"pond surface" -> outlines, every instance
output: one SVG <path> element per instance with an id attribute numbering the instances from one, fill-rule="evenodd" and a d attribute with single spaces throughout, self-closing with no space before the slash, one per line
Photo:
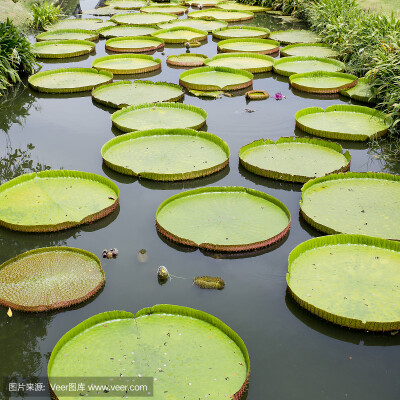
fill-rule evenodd
<path id="1" fill-rule="evenodd" d="M 161 302 L 196 308 L 215 315 L 235 330 L 243 339 L 249 351 L 251 363 L 250 386 L 248 400 L 275 399 L 283 400 L 396 399 L 400 397 L 399 363 L 400 355 L 400 334 L 393 336 L 351 331 L 320 320 L 300 308 L 287 294 L 285 277 L 289 252 L 298 244 L 320 234 L 299 217 L 301 185 L 280 182 L 258 177 L 239 167 L 238 152 L 241 146 L 261 138 L 277 139 L 282 136 L 305 135 L 295 128 L 294 112 L 306 107 L 331 105 L 351 101 L 342 97 L 320 97 L 289 89 L 288 78 L 269 73 L 255 75 L 253 88 L 267 91 L 272 95 L 281 91 L 285 99 L 247 102 L 243 95 L 206 101 L 186 94 L 184 103 L 201 107 L 208 112 L 206 129 L 227 141 L 231 150 L 230 167 L 210 177 L 179 183 L 161 183 L 125 177 L 103 166 L 100 151 L 103 144 L 120 132 L 112 128 L 110 116 L 114 110 L 93 103 L 90 94 L 62 95 L 40 94 L 20 85 L 1 100 L 0 127 L 0 181 L 4 182 L 19 175 L 48 167 L 81 170 L 101 174 L 113 180 L 120 188 L 120 208 L 109 216 L 93 224 L 52 234 L 23 234 L 0 228 L 0 263 L 23 252 L 34 248 L 57 245 L 66 245 L 91 251 L 100 257 L 103 248 L 119 248 L 119 258 L 101 261 L 107 277 L 103 291 L 86 304 L 65 311 L 36 314 L 26 314 L 15 311 L 11 319 L 6 316 L 6 308 L 0 308 L 0 376 L 46 376 L 47 363 L 54 345 L 64 333 L 85 319 L 97 313 L 116 309 L 134 312 Z M 266 192 L 285 203 L 292 215 L 292 226 L 288 239 L 273 248 L 229 258 L 172 244 L 158 235 L 154 224 L 156 209 L 163 200 L 183 190 L 205 186 L 230 186 L 245 186 Z M 353 158 L 350 170 L 400 172 L 398 164 L 387 165 L 370 153 L 366 144 L 342 142 L 343 147 L 350 150 Z M 167 55 L 185 53 L 184 47 L 167 46 L 163 56 L 160 51 L 154 55 L 162 59 L 162 72 L 125 78 L 117 75 L 116 79 L 145 79 L 178 83 L 179 74 L 185 70 L 168 67 L 165 62 Z M 66 67 L 90 67 L 95 57 L 105 56 L 104 39 L 96 45 L 96 54 L 60 62 L 45 61 L 43 70 Z M 273 30 L 300 27 L 299 22 L 259 15 L 247 25 L 265 26 Z M 203 275 L 221 276 L 227 285 L 223 291 L 206 291 L 192 285 L 192 278 Z M 164 264 L 173 275 L 184 278 L 174 278 L 162 287 L 158 283 L 155 270 Z M 209 36 L 208 43 L 191 51 L 210 56 L 216 54 L 216 42 Z M 147 249 L 148 262 L 140 262 L 136 253 L 141 249 Z M 96 7 L 97 0 L 83 0 L 82 10 Z"/>

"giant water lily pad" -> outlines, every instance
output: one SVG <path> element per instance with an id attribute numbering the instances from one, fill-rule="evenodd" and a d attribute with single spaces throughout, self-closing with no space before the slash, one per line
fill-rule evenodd
<path id="1" fill-rule="evenodd" d="M 203 30 L 208 32 L 212 32 L 213 30 L 228 26 L 228 23 L 224 21 L 204 19 L 202 18 L 197 18 L 195 19 L 179 19 L 169 22 L 157 24 L 161 29 L 165 29 L 179 26 L 180 27 L 188 27 L 196 29 Z"/>
<path id="2" fill-rule="evenodd" d="M 107 1 L 104 3 L 114 8 L 121 10 L 134 10 L 139 9 L 142 7 L 146 6 L 147 2 L 148 1 L 142 0 L 109 0 L 111 1 Z"/>
<path id="3" fill-rule="evenodd" d="M 274 62 L 273 58 L 267 55 L 252 53 L 227 53 L 225 54 L 219 54 L 210 59 L 205 60 L 204 63 L 208 66 L 217 67 L 227 67 L 244 70 L 253 73 L 258 73 L 270 71 L 272 70 Z"/>
<path id="4" fill-rule="evenodd" d="M 343 155 L 342 148 L 339 144 L 318 139 L 289 137 L 279 139 L 275 142 L 271 140 L 257 140 L 241 148 L 239 154 L 240 163 L 248 170 L 256 174 L 270 178 L 294 182 L 306 182 L 311 179 L 333 173 L 343 172 L 349 169 L 350 165 L 351 157 L 347 150 Z"/>
<path id="5" fill-rule="evenodd" d="M 182 15 L 188 10 L 187 7 L 181 6 L 177 4 L 154 4 L 149 6 L 143 7 L 139 10 L 144 13 L 157 12 L 168 13 L 178 15 Z"/>
<path id="6" fill-rule="evenodd" d="M 202 41 L 207 39 L 207 33 L 208 32 L 192 28 L 184 27 L 172 27 L 174 28 L 161 29 L 153 33 L 152 32 L 152 36 L 158 38 L 162 40 L 166 43 L 184 43 L 190 41 Z"/>
<path id="7" fill-rule="evenodd" d="M 243 38 L 241 39 L 229 39 L 220 41 L 217 46 L 218 50 L 224 52 L 243 52 L 250 53 L 269 54 L 276 53 L 279 49 L 279 43 L 273 40 L 267 39 L 261 39 Z"/>
<path id="8" fill-rule="evenodd" d="M 245 251 L 264 247 L 272 244 L 282 239 L 288 232 L 290 228 L 290 215 L 285 205 L 273 197 L 258 191 L 241 187 L 208 187 L 180 193 L 169 198 L 159 206 L 156 215 L 156 226 L 161 233 L 170 239 L 182 244 L 211 250 L 228 251 Z"/>
<path id="9" fill-rule="evenodd" d="M 398 289 L 400 284 L 400 244 L 393 241 L 358 235 L 334 235 L 309 240 L 299 245 L 289 255 L 289 271 L 286 277 L 289 291 L 293 297 L 302 307 L 324 319 L 342 326 L 370 331 L 394 331 L 400 329 L 400 293 Z"/>
<path id="10" fill-rule="evenodd" d="M 225 10 L 250 11 L 249 12 L 255 13 L 268 11 L 273 9 L 269 7 L 267 7 L 257 6 L 248 4 L 244 4 L 230 1 L 226 2 L 224 1 L 220 1 L 216 6 L 216 8 L 219 8 Z"/>
<path id="11" fill-rule="evenodd" d="M 125 14 L 118 14 L 112 17 L 110 20 L 118 24 L 125 25 L 123 24 L 130 25 L 157 25 L 161 23 L 168 22 L 174 20 L 178 18 L 176 15 L 164 13 L 129 13 Z"/>
<path id="12" fill-rule="evenodd" d="M 292 253 L 289 259 L 289 273 L 287 277 L 289 289 L 297 302 L 303 307 L 329 321 L 343 326 L 370 331 L 396 331 L 400 329 L 399 293 L 400 243 L 365 236 L 353 235 L 335 235 L 309 241 L 299 246 Z M 318 287 L 311 284 L 309 277 L 318 273 Z M 300 285 L 300 280 L 308 282 Z"/>
<path id="13" fill-rule="evenodd" d="M 200 132 L 190 129 L 157 129 L 130 133 L 116 137 L 105 144 L 101 150 L 102 156 L 107 166 L 116 171 L 125 174 L 153 180 L 170 181 L 192 179 L 205 176 L 216 172 L 228 165 L 229 155 L 229 148 L 225 141 L 214 135 L 206 132 Z"/>
<path id="14" fill-rule="evenodd" d="M 294 30 L 275 31 L 271 33 L 270 37 L 273 39 L 278 41 L 283 44 L 311 43 L 315 43 L 323 41 L 314 32 L 307 30 L 300 30 L 292 29 Z"/>
<path id="15" fill-rule="evenodd" d="M 212 33 L 213 37 L 219 39 L 242 38 L 267 38 L 271 32 L 266 28 L 247 26 L 230 26 L 232 27 L 227 27 L 215 30 Z"/>
<path id="16" fill-rule="evenodd" d="M 148 104 L 141 104 L 134 106 L 127 107 L 114 113 L 111 117 L 113 125 L 123 131 L 128 132 L 138 130 L 146 130 L 163 128 L 168 129 L 187 128 L 198 129 L 204 125 L 208 114 L 200 108 L 193 106 L 179 103 L 163 102 L 165 103 Z"/>
<path id="17" fill-rule="evenodd" d="M 219 2 L 220 4 L 221 0 L 185 0 L 184 3 L 184 4 L 189 5 L 193 7 L 200 7 L 198 6 L 205 7 L 215 7 Z"/>
<path id="18" fill-rule="evenodd" d="M 105 280 L 99 259 L 93 254 L 83 250 L 67 247 L 49 247 L 28 251 L 0 265 L 0 304 L 19 310 L 38 312 L 67 307 L 85 301 L 95 294 L 103 285 Z"/>
<path id="19" fill-rule="evenodd" d="M 281 56 L 308 56 L 328 58 L 336 58 L 339 56 L 339 52 L 335 50 L 329 45 L 321 43 L 303 43 L 297 44 L 289 45 L 283 48 L 282 48 L 280 52 Z"/>
<path id="20" fill-rule="evenodd" d="M 301 212 L 306 221 L 316 228 L 326 233 L 342 233 L 366 235 L 388 239 L 400 240 L 400 227 L 398 223 L 400 216 L 400 176 L 380 173 L 349 173 L 345 174 L 331 175 L 313 180 L 304 185 L 302 189 Z"/>
<path id="21" fill-rule="evenodd" d="M 163 40 L 158 38 L 150 37 L 139 36 L 135 37 L 119 37 L 108 39 L 105 44 L 106 49 L 111 51 L 118 52 L 134 53 L 141 52 L 148 52 L 157 50 L 163 48 L 165 44 Z"/>
<path id="22" fill-rule="evenodd" d="M 121 11 L 111 6 L 107 6 L 103 7 L 99 7 L 99 8 L 83 10 L 81 14 L 85 14 L 97 16 L 111 16 L 120 13 Z"/>
<path id="23" fill-rule="evenodd" d="M 297 74 L 304 73 L 320 71 L 329 72 L 340 72 L 344 71 L 345 67 L 344 63 L 340 62 L 340 61 L 328 58 L 312 57 L 306 57 L 301 56 L 297 57 L 287 57 L 276 60 L 273 68 L 275 72 L 281 75 L 285 76 L 289 76 L 293 74 Z"/>
<path id="24" fill-rule="evenodd" d="M 155 59 L 151 56 L 146 55 L 128 54 L 120 54 L 114 55 L 101 57 L 94 60 L 92 64 L 92 67 L 98 70 L 103 70 L 108 71 L 114 74 L 132 74 L 143 73 L 153 71 L 161 68 L 161 59 Z"/>
<path id="25" fill-rule="evenodd" d="M 172 102 L 180 100 L 184 95 L 181 87 L 175 84 L 163 82 L 141 81 L 138 80 L 134 82 L 128 81 L 121 81 L 112 83 L 107 85 L 103 85 L 97 88 L 92 91 L 92 96 L 95 101 L 108 106 L 116 108 L 121 108 L 133 105 L 137 105 L 143 103 Z"/>
<path id="26" fill-rule="evenodd" d="M 33 49 L 35 53 L 38 58 L 67 58 L 79 56 L 87 54 L 95 50 L 95 44 L 89 41 L 79 40 L 58 40 L 56 41 L 43 41 L 33 44 Z"/>
<path id="27" fill-rule="evenodd" d="M 105 71 L 100 71 L 90 68 L 66 68 L 40 72 L 30 76 L 28 81 L 32 88 L 41 92 L 52 93 L 71 93 L 91 90 L 99 85 L 111 82 L 113 77 L 112 73 Z"/>
<path id="28" fill-rule="evenodd" d="M 254 18 L 254 14 L 252 12 L 242 11 L 232 11 L 224 10 L 216 8 L 210 8 L 205 10 L 195 11 L 188 13 L 188 18 L 207 18 L 225 21 L 229 22 L 242 21 L 249 20 Z"/>
<path id="29" fill-rule="evenodd" d="M 172 55 L 168 56 L 166 60 L 167 64 L 179 67 L 196 67 L 203 66 L 205 61 L 207 58 L 207 56 L 201 54 L 183 53 L 184 54 L 176 55 Z"/>
<path id="30" fill-rule="evenodd" d="M 45 232 L 61 230 L 82 224 L 92 222 L 105 216 L 112 212 L 118 206 L 118 188 L 112 181 L 99 175 L 77 171 L 57 170 L 50 170 L 37 173 L 25 174 L 6 182 L 0 186 L 0 225 L 13 230 L 29 232 Z"/>
<path id="31" fill-rule="evenodd" d="M 53 30 L 39 34 L 36 38 L 38 42 L 43 41 L 69 40 L 79 40 L 94 41 L 99 38 L 99 34 L 93 31 L 80 29 L 60 29 L 58 30 Z"/>
<path id="32" fill-rule="evenodd" d="M 341 140 L 348 140 L 363 141 L 384 135 L 387 131 L 391 124 L 391 119 L 383 113 L 368 107 L 348 105 L 335 105 L 329 107 L 325 110 L 319 107 L 314 107 L 308 108 L 298 111 L 295 115 L 296 125 L 305 132 L 319 136 Z"/>
<path id="33" fill-rule="evenodd" d="M 72 29 L 79 29 L 95 31 L 104 27 L 111 26 L 115 24 L 110 21 L 104 21 L 100 19 L 94 18 L 90 18 L 86 19 L 67 19 L 61 20 L 50 26 L 46 27 L 46 30 Z"/>
<path id="34" fill-rule="evenodd" d="M 71 330 L 59 340 L 52 352 L 48 366 L 48 374 L 50 385 L 54 385 L 59 377 L 79 376 L 85 381 L 85 377 L 100 376 L 113 377 L 115 382 L 119 382 L 120 375 L 133 377 L 144 376 L 154 379 L 154 399 L 179 398 L 218 398 L 222 397 L 241 399 L 247 387 L 250 365 L 247 349 L 241 338 L 230 328 L 217 318 L 204 312 L 185 307 L 170 305 L 157 305 L 153 307 L 142 309 L 135 315 L 129 312 L 115 311 L 98 314 L 84 321 Z M 53 395 L 63 397 L 63 393 L 56 390 Z M 121 393 L 115 393 L 113 397 L 118 397 Z"/>
<path id="35" fill-rule="evenodd" d="M 343 95 L 362 102 L 371 103 L 375 103 L 377 102 L 372 86 L 367 78 L 360 78 L 355 86 L 349 89 L 342 89 L 339 93 Z"/>
<path id="36" fill-rule="evenodd" d="M 103 28 L 98 31 L 101 37 L 107 39 L 117 37 L 122 37 L 143 36 L 147 36 L 156 31 L 158 29 L 155 27 L 144 25 L 131 26 L 129 25 L 119 25 L 115 26 Z"/>
<path id="37" fill-rule="evenodd" d="M 333 72 L 315 71 L 317 72 L 311 72 L 299 74 L 292 74 L 289 78 L 291 86 L 298 90 L 310 93 L 321 93 L 325 94 L 336 93 L 343 89 L 350 88 L 356 85 L 358 79 L 355 75 Z"/>
<path id="38" fill-rule="evenodd" d="M 189 89 L 212 91 L 217 90 L 223 90 L 225 91 L 242 89 L 252 85 L 253 81 L 253 75 L 246 71 L 225 67 L 208 67 L 203 67 L 197 68 L 181 73 L 179 80 L 180 85 L 187 87 Z"/>

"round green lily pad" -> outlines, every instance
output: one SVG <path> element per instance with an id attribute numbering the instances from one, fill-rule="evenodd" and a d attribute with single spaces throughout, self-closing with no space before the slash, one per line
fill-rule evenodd
<path id="1" fill-rule="evenodd" d="M 152 32 L 152 36 L 158 38 L 162 40 L 166 43 L 185 43 L 189 41 L 202 41 L 207 39 L 208 32 L 192 28 L 184 27 L 172 27 L 174 28 L 161 29 L 153 33 Z"/>
<path id="2" fill-rule="evenodd" d="M 121 11 L 111 6 L 104 6 L 106 7 L 101 7 L 93 9 L 84 10 L 83 9 L 82 14 L 85 14 L 97 16 L 111 16 L 120 13 Z"/>
<path id="3" fill-rule="evenodd" d="M 58 377 L 80 376 L 85 381 L 87 377 L 98 376 L 113 377 L 115 383 L 126 384 L 126 380 L 122 380 L 120 375 L 132 377 L 141 376 L 154 378 L 154 398 L 166 397 L 155 393 L 168 393 L 168 397 L 176 399 L 220 398 L 224 397 L 238 399 L 243 398 L 248 382 L 250 363 L 247 349 L 241 338 L 230 328 L 217 318 L 204 312 L 185 307 L 163 304 L 140 310 L 136 315 L 123 311 L 112 311 L 96 315 L 84 321 L 72 329 L 59 340 L 52 352 L 48 366 L 48 377 L 51 386 L 60 381 Z M 62 399 L 63 392 L 55 390 L 52 397 Z M 109 391 L 113 398 L 120 396 L 120 392 Z"/>
<path id="4" fill-rule="evenodd" d="M 100 71 L 90 68 L 66 68 L 40 72 L 30 76 L 28 81 L 32 88 L 40 92 L 53 93 L 71 93 L 91 90 L 99 85 L 111 82 L 114 76 L 109 72 L 105 71 Z"/>
<path id="5" fill-rule="evenodd" d="M 226 91 L 242 89 L 252 85 L 253 81 L 253 75 L 246 71 L 225 67 L 212 67 L 206 66 L 186 71 L 180 74 L 179 81 L 180 85 L 191 89 L 207 91 L 222 90 Z"/>
<path id="6" fill-rule="evenodd" d="M 0 304 L 13 309 L 33 312 L 46 311 L 70 306 L 85 301 L 94 295 L 103 285 L 105 280 L 104 272 L 101 268 L 100 260 L 93 254 L 83 250 L 69 247 L 48 247 L 28 251 L 13 258 L 0 265 Z"/>
<path id="7" fill-rule="evenodd" d="M 257 190 L 240 187 L 207 187 L 179 193 L 169 198 L 158 207 L 156 215 L 156 225 L 158 230 L 168 238 L 182 244 L 209 250 L 228 251 L 244 251 L 258 249 L 272 244 L 282 239 L 288 232 L 290 228 L 290 215 L 285 205 L 275 198 Z"/>
<path id="8" fill-rule="evenodd" d="M 347 171 L 350 167 L 351 156 L 347 150 L 343 155 L 343 149 L 339 144 L 318 139 L 301 138 L 293 137 L 282 137 L 276 141 L 260 139 L 242 147 L 239 153 L 239 159 L 244 168 L 255 174 L 274 179 L 295 182 L 306 182 L 311 179 L 329 174 Z"/>
<path id="9" fill-rule="evenodd" d="M 184 3 L 184 4 L 189 5 L 193 7 L 199 7 L 197 6 L 208 7 L 215 7 L 219 2 L 220 4 L 221 0 L 185 0 Z"/>
<path id="10" fill-rule="evenodd" d="M 222 52 L 243 52 L 250 53 L 269 54 L 276 53 L 279 49 L 279 43 L 273 40 L 267 39 L 260 39 L 244 38 L 239 39 L 229 39 L 220 41 L 217 46 L 218 50 Z"/>
<path id="11" fill-rule="evenodd" d="M 166 62 L 170 65 L 181 67 L 196 67 L 203 66 L 205 61 L 207 58 L 207 56 L 201 54 L 183 53 L 184 54 L 176 55 L 172 55 L 168 56 Z"/>
<path id="12" fill-rule="evenodd" d="M 24 174 L 5 183 L 0 186 L 0 225 L 13 230 L 29 232 L 47 232 L 65 229 L 86 223 L 90 223 L 109 214 L 117 207 L 119 191 L 116 185 L 108 179 L 95 174 L 77 171 L 59 170 L 47 170 L 38 173 Z"/>
<path id="13" fill-rule="evenodd" d="M 257 6 L 248 4 L 244 4 L 235 2 L 227 1 L 229 2 L 221 1 L 216 6 L 216 8 L 219 8 L 224 10 L 228 10 L 245 11 L 256 13 L 261 12 L 272 10 L 272 8 L 268 7 Z"/>
<path id="14" fill-rule="evenodd" d="M 304 308 L 316 315 L 335 324 L 355 329 L 361 329 L 369 331 L 394 331 L 400 329 L 400 293 L 398 289 L 400 282 L 400 244 L 392 241 L 357 235 L 334 235 L 309 240 L 299 245 L 289 255 L 289 271 L 286 277 L 289 291 L 295 300 Z"/>
<path id="15" fill-rule="evenodd" d="M 265 28 L 248 26 L 233 26 L 217 29 L 212 32 L 213 37 L 220 39 L 243 38 L 260 38 L 260 39 L 268 37 L 270 33 L 269 29 Z"/>
<path id="16" fill-rule="evenodd" d="M 67 19 L 61 20 L 50 26 L 46 27 L 46 30 L 51 31 L 49 30 L 72 29 L 79 29 L 95 31 L 101 28 L 115 25 L 109 21 L 104 21 L 100 19 L 94 18 L 88 18 L 86 19 Z"/>
<path id="17" fill-rule="evenodd" d="M 148 103 L 127 107 L 112 114 L 111 119 L 114 126 L 123 131 L 127 132 L 139 130 L 143 130 L 158 129 L 162 128 L 169 129 L 186 128 L 199 129 L 205 124 L 207 116 L 206 112 L 200 108 L 190 105 L 178 103 L 165 102 L 156 104 Z"/>
<path id="18" fill-rule="evenodd" d="M 328 58 L 312 57 L 298 56 L 300 57 L 287 57 L 276 60 L 273 68 L 275 72 L 281 75 L 285 76 L 289 76 L 293 74 L 299 74 L 303 73 L 320 71 L 329 72 L 340 72 L 344 71 L 345 67 L 344 63 L 340 62 L 340 61 Z"/>
<path id="19" fill-rule="evenodd" d="M 190 129 L 156 129 L 152 130 L 128 133 L 112 139 L 104 145 L 101 151 L 105 164 L 112 169 L 120 173 L 153 180 L 170 181 L 192 179 L 205 176 L 219 171 L 228 165 L 230 152 L 227 143 L 218 137 L 208 132 L 200 132 Z"/>
<path id="20" fill-rule="evenodd" d="M 391 124 L 390 118 L 385 114 L 374 109 L 368 107 L 349 105 L 333 105 L 325 109 L 318 107 L 313 107 L 300 110 L 295 114 L 296 124 L 299 128 L 308 133 L 315 135 L 332 139 L 343 140 L 364 141 L 384 135 L 387 131 Z"/>
<path id="21" fill-rule="evenodd" d="M 154 51 L 163 48 L 165 44 L 163 40 L 158 38 L 141 36 L 135 37 L 119 37 L 108 39 L 105 43 L 105 49 L 116 52 L 122 52 L 133 53 Z"/>
<path id="22" fill-rule="evenodd" d="M 400 227 L 398 223 L 400 216 L 399 200 L 400 196 L 400 176 L 381 173 L 347 173 L 343 174 L 331 175 L 313 180 L 305 184 L 302 189 L 301 212 L 306 221 L 318 230 L 331 234 L 336 233 L 341 233 L 367 235 L 387 239 L 400 240 Z"/>
<path id="23" fill-rule="evenodd" d="M 146 6 L 147 2 L 148 1 L 142 0 L 109 0 L 111 1 L 106 1 L 105 4 L 106 4 L 120 10 L 137 10 L 141 8 L 142 7 Z"/>
<path id="24" fill-rule="evenodd" d="M 108 71 L 114 74 L 132 74 L 143 73 L 153 71 L 161 68 L 161 59 L 155 59 L 151 56 L 147 55 L 127 54 L 119 54 L 117 55 L 113 55 L 101 57 L 94 60 L 92 64 L 92 67 L 98 70 L 103 70 Z"/>
<path id="25" fill-rule="evenodd" d="M 110 19 L 117 24 L 122 25 L 157 25 L 161 23 L 168 22 L 174 20 L 178 18 L 176 15 L 164 13 L 129 13 L 125 14 L 117 14 Z"/>
<path id="26" fill-rule="evenodd" d="M 58 40 L 56 41 L 44 41 L 38 42 L 33 44 L 33 48 L 35 53 L 38 58 L 68 58 L 88 54 L 95 50 L 95 44 L 89 41 L 77 40 Z"/>
<path id="27" fill-rule="evenodd" d="M 254 18 L 254 14 L 252 12 L 242 11 L 229 11 L 216 8 L 210 8 L 205 10 L 195 11 L 188 13 L 188 18 L 206 18 L 225 21 L 229 22 L 242 21 L 249 20 Z"/>
<path id="28" fill-rule="evenodd" d="M 61 29 L 57 30 L 52 30 L 47 32 L 43 32 L 36 37 L 38 42 L 43 41 L 69 40 L 78 40 L 95 41 L 99 38 L 99 34 L 93 31 L 80 29 Z"/>
<path id="29" fill-rule="evenodd" d="M 377 103 L 376 98 L 374 94 L 373 89 L 367 78 L 360 78 L 355 86 L 349 89 L 341 89 L 340 94 L 362 102 L 371 103 Z"/>
<path id="30" fill-rule="evenodd" d="M 121 108 L 144 103 L 172 102 L 177 101 L 183 98 L 184 94 L 180 86 L 173 83 L 145 81 L 136 80 L 135 82 L 127 81 L 120 81 L 98 87 L 92 91 L 92 97 L 95 101 L 108 106 L 116 108 Z"/>
<path id="31" fill-rule="evenodd" d="M 299 74 L 293 74 L 289 77 L 290 85 L 298 90 L 310 93 L 322 93 L 326 94 L 331 93 L 339 93 L 340 90 L 353 87 L 356 85 L 358 78 L 354 75 L 334 72 L 315 71 L 317 72 L 311 72 Z"/>
<path id="32" fill-rule="evenodd" d="M 270 33 L 270 38 L 276 40 L 283 44 L 311 43 L 315 43 L 323 41 L 314 32 L 307 30 L 299 30 L 294 29 L 290 30 L 276 31 Z"/>
<path id="33" fill-rule="evenodd" d="M 129 25 L 117 25 L 119 26 L 114 26 L 103 28 L 98 30 L 100 37 L 108 39 L 110 38 L 121 37 L 143 36 L 147 36 L 156 31 L 157 31 L 157 28 L 152 26 L 144 25 L 131 26 Z"/>
<path id="34" fill-rule="evenodd" d="M 188 27 L 196 29 L 203 30 L 208 32 L 212 32 L 213 30 L 228 26 L 228 23 L 224 21 L 204 19 L 202 18 L 197 18 L 195 19 L 179 19 L 169 22 L 157 24 L 161 29 L 165 29 L 179 26 L 180 27 Z"/>
<path id="35" fill-rule="evenodd" d="M 328 58 L 337 58 L 340 54 L 329 45 L 321 43 L 301 43 L 299 44 L 287 45 L 286 47 L 282 48 L 280 52 L 281 56 L 308 56 Z"/>
<path id="36" fill-rule="evenodd" d="M 275 60 L 271 57 L 267 55 L 262 54 L 250 53 L 226 53 L 224 54 L 218 54 L 211 58 L 204 61 L 207 66 L 229 67 L 244 70 L 253 73 L 259 73 L 271 71 Z"/>
<path id="37" fill-rule="evenodd" d="M 146 13 L 155 12 L 170 13 L 168 14 L 183 15 L 188 10 L 187 7 L 181 6 L 177 4 L 158 4 L 156 5 L 154 4 L 149 6 L 143 7 L 139 11 Z"/>

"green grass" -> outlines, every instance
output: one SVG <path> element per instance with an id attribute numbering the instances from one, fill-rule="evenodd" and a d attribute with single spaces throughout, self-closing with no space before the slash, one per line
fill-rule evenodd
<path id="1" fill-rule="evenodd" d="M 43 30 L 46 26 L 56 22 L 61 15 L 60 7 L 54 5 L 48 1 L 38 1 L 31 6 L 32 16 L 31 26 L 36 29 Z"/>
<path id="2" fill-rule="evenodd" d="M 400 18 L 400 4 L 398 0 L 357 0 L 358 4 L 364 9 L 370 10 L 376 12 L 380 12 L 388 16 L 393 12 L 396 18 Z"/>
<path id="3" fill-rule="evenodd" d="M 32 50 L 32 46 L 22 31 L 17 27 L 8 18 L 6 21 L 0 23 L 0 95 L 10 86 L 21 81 L 21 76 L 25 74 L 29 74 L 33 73 L 36 66 L 38 65 L 35 60 L 35 56 Z"/>

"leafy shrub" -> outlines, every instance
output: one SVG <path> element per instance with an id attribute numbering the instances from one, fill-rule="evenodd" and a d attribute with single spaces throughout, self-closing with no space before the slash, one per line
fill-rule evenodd
<path id="1" fill-rule="evenodd" d="M 59 6 L 55 6 L 50 2 L 46 1 L 42 1 L 32 5 L 31 9 L 33 18 L 31 22 L 31 26 L 36 29 L 40 29 L 43 30 L 46 26 L 56 22 L 61 14 L 60 8 Z"/>
<path id="2" fill-rule="evenodd" d="M 8 18 L 5 22 L 0 22 L 0 94 L 9 86 L 21 80 L 20 75 L 33 73 L 36 66 L 35 56 L 32 50 L 31 44 L 21 30 L 15 26 Z"/>

